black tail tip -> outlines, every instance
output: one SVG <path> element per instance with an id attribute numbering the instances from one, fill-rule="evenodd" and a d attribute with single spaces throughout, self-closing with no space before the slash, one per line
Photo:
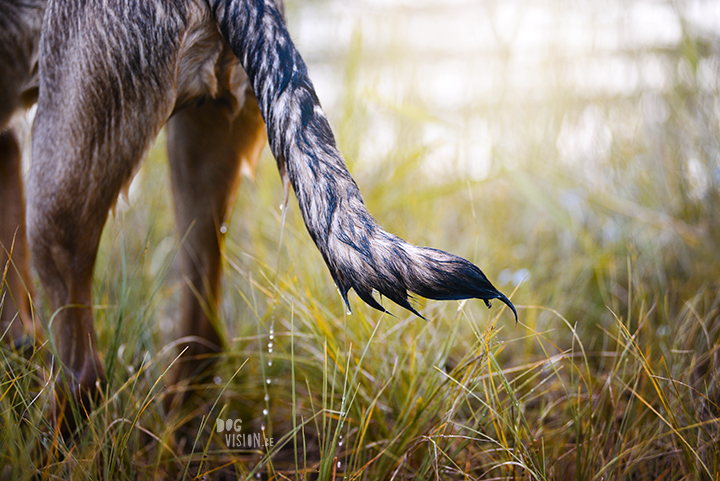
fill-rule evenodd
<path id="1" fill-rule="evenodd" d="M 517 311 L 515 307 L 511 301 L 503 294 L 502 293 L 498 293 L 497 299 L 498 299 L 509 307 L 512 311 L 514 315 L 516 324 L 518 321 L 518 316 Z M 486 303 L 490 308 L 488 300 L 486 300 Z"/>

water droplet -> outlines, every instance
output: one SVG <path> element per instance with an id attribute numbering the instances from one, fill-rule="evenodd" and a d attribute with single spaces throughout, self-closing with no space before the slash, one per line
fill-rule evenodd
<path id="1" fill-rule="evenodd" d="M 274 343 L 270 342 L 268 344 L 268 349 L 272 349 L 273 348 L 273 344 Z"/>
<path id="2" fill-rule="evenodd" d="M 265 394 L 264 399 L 265 402 L 268 402 L 269 400 L 269 394 Z"/>
<path id="3" fill-rule="evenodd" d="M 262 411 L 264 416 L 267 416 L 268 415 L 268 411 L 267 409 L 263 409 L 263 411 Z"/>
<path id="4" fill-rule="evenodd" d="M 264 431 L 265 431 L 265 426 L 263 423 L 261 426 L 261 430 Z"/>
<path id="5" fill-rule="evenodd" d="M 339 460 L 337 463 L 337 468 L 340 469 L 341 467 L 341 463 Z"/>
<path id="6" fill-rule="evenodd" d="M 214 378 L 214 382 L 216 385 L 220 385 L 222 384 L 222 380 L 220 376 L 215 376 Z"/>
<path id="7" fill-rule="evenodd" d="M 272 353 L 273 351 L 272 347 L 271 349 L 270 347 L 268 350 L 268 353 Z"/>
<path id="8" fill-rule="evenodd" d="M 223 234 L 227 233 L 227 225 L 226 223 L 222 223 L 220 227 L 220 233 Z"/>
<path id="9" fill-rule="evenodd" d="M 269 338 L 271 340 L 275 339 L 274 338 L 274 333 L 273 335 L 272 331 L 270 331 Z"/>
<path id="10" fill-rule="evenodd" d="M 268 362 L 268 366 L 272 366 L 273 362 L 274 361 L 270 360 Z"/>
<path id="11" fill-rule="evenodd" d="M 346 312 L 346 315 L 351 316 L 352 314 L 352 312 L 349 308 Z"/>
<path id="12" fill-rule="evenodd" d="M 339 441 L 338 445 L 340 448 L 343 444 L 343 441 Z"/>
<path id="13" fill-rule="evenodd" d="M 271 384 L 271 379 L 268 378 L 266 381 L 267 384 Z"/>

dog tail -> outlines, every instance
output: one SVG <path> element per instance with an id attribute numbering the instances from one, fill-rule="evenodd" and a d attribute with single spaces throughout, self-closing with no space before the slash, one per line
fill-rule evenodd
<path id="1" fill-rule="evenodd" d="M 208 0 L 222 34 L 240 60 L 251 82 L 267 127 L 268 140 L 282 177 L 292 185 L 307 229 L 320 251 L 349 310 L 348 291 L 352 287 L 363 301 L 381 311 L 386 312 L 373 296 L 373 290 L 421 317 L 408 301 L 408 291 L 427 298 L 443 300 L 482 298 L 490 308 L 490 299 L 498 299 L 509 306 L 517 319 L 516 309 L 508 298 L 496 289 L 479 268 L 462 258 L 436 249 L 414 246 L 380 228 L 365 207 L 362 197 L 337 148 L 334 137 L 311 82 L 304 62 L 291 40 L 282 16 L 273 0 Z"/>

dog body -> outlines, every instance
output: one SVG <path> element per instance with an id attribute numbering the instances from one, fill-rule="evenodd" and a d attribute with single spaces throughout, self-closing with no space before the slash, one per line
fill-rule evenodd
<path id="1" fill-rule="evenodd" d="M 220 276 L 221 226 L 238 183 L 241 166 L 253 167 L 268 138 L 284 182 L 294 188 L 303 219 L 345 300 L 350 287 L 369 305 L 385 311 L 373 296 L 373 289 L 415 313 L 407 298 L 407 290 L 433 299 L 496 298 L 515 308 L 474 265 L 458 257 L 430 248 L 416 247 L 382 230 L 367 212 L 358 189 L 343 162 L 300 55 L 290 39 L 279 8 L 272 0 L 108 0 L 104 2 L 73 0 L 38 2 L 0 0 L 0 8 L 16 11 L 26 8 L 27 26 L 13 54 L 25 63 L 14 65 L 12 75 L 2 77 L 0 114 L 19 109 L 31 98 L 37 76 L 38 104 L 33 130 L 33 159 L 27 192 L 27 233 L 32 259 L 54 312 L 51 330 L 65 375 L 59 398 L 84 401 L 104 377 L 93 328 L 91 284 L 98 243 L 108 212 L 129 182 L 159 130 L 167 124 L 168 153 L 178 230 L 185 238 L 179 258 L 184 278 L 179 335 L 194 336 L 185 358 L 219 351 L 222 346 L 214 325 Z M 15 244 L 7 285 L 23 323 L 15 323 L 33 336 L 37 329 L 28 310 L 27 296 L 18 295 L 19 286 L 28 286 L 18 151 L 16 156 L 0 153 L 0 168 L 18 171 L 12 177 L 2 174 L 2 248 Z M 191 377 L 199 365 L 190 361 L 181 363 L 177 379 Z M 2 320 L 7 323 L 15 313 L 6 299 Z M 0 44 L 12 29 L 1 23 Z M 36 51 L 39 75 L 35 76 L 33 66 Z"/>

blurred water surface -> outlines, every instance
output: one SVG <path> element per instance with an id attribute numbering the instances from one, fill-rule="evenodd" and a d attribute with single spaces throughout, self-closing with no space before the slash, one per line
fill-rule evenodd
<path id="1" fill-rule="evenodd" d="M 402 117 L 422 118 L 421 134 L 412 141 L 430 147 L 424 162 L 430 179 L 443 179 L 457 175 L 473 180 L 485 179 L 499 164 L 511 169 L 527 162 L 529 144 L 551 142 L 555 148 L 546 160 L 583 169 L 600 186 L 610 174 L 597 165 L 611 161 L 614 149 L 626 142 L 635 142 L 682 113 L 677 103 L 697 99 L 702 103 L 691 108 L 705 111 L 698 122 L 713 121 L 712 132 L 717 132 L 720 25 L 720 1 L 607 0 L 603 1 L 530 0 L 482 1 L 399 0 L 383 1 L 314 0 L 289 2 L 288 19 L 292 35 L 305 58 L 323 104 L 333 118 L 347 115 L 348 74 L 352 76 L 352 91 L 368 105 L 365 119 L 368 131 L 357 151 L 348 152 L 359 162 L 381 162 L 390 154 L 402 134 Z M 707 145 L 682 148 L 680 163 L 694 196 L 702 196 L 712 182 L 717 182 L 718 152 L 716 140 Z"/>

